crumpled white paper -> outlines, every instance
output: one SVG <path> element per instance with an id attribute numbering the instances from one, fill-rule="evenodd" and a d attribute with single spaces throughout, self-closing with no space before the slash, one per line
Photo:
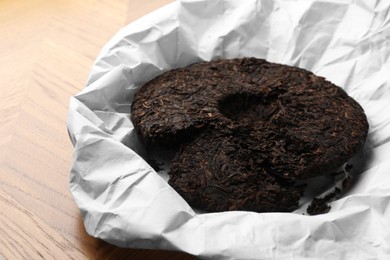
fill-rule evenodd
<path id="1" fill-rule="evenodd" d="M 390 259 L 390 15 L 390 2 L 386 0 L 247 0 L 243 1 L 227 0 L 183 0 L 166 6 L 125 27 L 116 34 L 102 50 L 91 71 L 86 88 L 70 100 L 68 129 L 75 148 L 70 180 L 70 187 L 82 215 L 86 229 L 89 234 L 121 247 L 154 248 L 184 251 L 202 258 L 225 259 Z M 305 68 L 325 77 L 343 88 L 362 105 L 369 119 L 370 129 L 366 147 L 354 162 L 355 184 L 344 196 L 331 204 L 332 208 L 328 214 L 310 216 L 294 213 L 272 213 L 234 212 L 196 214 L 180 196 L 140 157 L 144 151 L 138 140 L 129 117 L 133 95 L 144 83 L 167 70 L 203 60 L 240 57 L 251 56 Z"/>

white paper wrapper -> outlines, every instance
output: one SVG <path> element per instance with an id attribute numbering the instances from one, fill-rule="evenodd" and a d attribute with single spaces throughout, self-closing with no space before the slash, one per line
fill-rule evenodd
<path id="1" fill-rule="evenodd" d="M 71 190 L 80 209 L 88 233 L 118 246 L 138 248 L 154 248 L 184 251 L 202 258 L 229 259 L 390 259 L 390 103 L 390 2 L 386 0 L 274 0 L 221 1 L 187 0 L 168 5 L 121 29 L 102 50 L 93 67 L 86 88 L 70 100 L 68 127 L 71 139 L 75 147 L 70 183 Z M 365 149 L 354 161 L 355 185 L 344 196 L 331 204 L 332 208 L 328 214 L 309 216 L 296 213 L 274 213 L 230 212 L 207 214 L 197 214 L 139 155 L 144 151 L 138 140 L 129 117 L 133 95 L 144 83 L 167 70 L 203 60 L 251 56 L 308 69 L 342 87 L 363 106 L 369 119 L 370 131 Z"/>

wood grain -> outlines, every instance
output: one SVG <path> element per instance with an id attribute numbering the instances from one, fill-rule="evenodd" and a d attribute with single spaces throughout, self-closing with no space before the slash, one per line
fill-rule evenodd
<path id="1" fill-rule="evenodd" d="M 67 258 L 73 259 L 88 258 L 79 248 L 75 247 L 67 240 L 62 236 L 56 232 L 49 226 L 31 212 L 21 205 L 7 194 L 1 191 L 0 192 L 0 208 L 2 209 L 0 213 L 0 220 L 2 224 L 0 227 L 1 236 L 0 237 L 1 250 L 2 256 L 8 259 L 15 259 L 15 257 L 26 259 L 32 256 L 39 256 L 45 259 L 53 259 L 57 256 L 62 255 Z"/>
<path id="2" fill-rule="evenodd" d="M 185 253 L 145 250 L 125 249 L 115 247 L 86 235 L 79 211 L 69 191 L 69 173 L 73 149 L 68 137 L 66 126 L 69 99 L 83 88 L 93 62 L 103 45 L 124 25 L 173 0 L 40 0 L 1 0 L 0 6 L 0 181 L 0 259 L 175 259 L 195 259 Z"/>

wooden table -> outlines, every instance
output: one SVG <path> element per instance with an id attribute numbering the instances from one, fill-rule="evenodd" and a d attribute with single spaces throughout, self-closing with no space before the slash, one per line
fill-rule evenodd
<path id="1" fill-rule="evenodd" d="M 66 126 L 69 98 L 77 93 L 83 88 L 93 61 L 102 47 L 120 27 L 173 0 L 1 0 L 0 5 L 0 181 L 0 259 L 179 259 L 195 259 L 183 253 L 161 251 L 126 249 L 118 248 L 86 235 L 79 211 L 69 190 L 69 175 L 73 148 L 68 137 Z"/>

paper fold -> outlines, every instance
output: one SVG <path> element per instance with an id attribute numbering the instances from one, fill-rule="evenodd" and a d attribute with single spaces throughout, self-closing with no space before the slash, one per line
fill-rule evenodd
<path id="1" fill-rule="evenodd" d="M 71 99 L 69 106 L 68 131 L 75 148 L 70 178 L 70 189 L 80 209 L 87 232 L 110 243 L 123 247 L 167 249 L 184 251 L 202 258 L 231 259 L 388 259 L 390 252 L 390 163 L 388 156 L 390 148 L 390 44 L 390 3 L 384 0 L 353 1 L 311 0 L 302 1 L 282 0 L 269 1 L 253 0 L 242 1 L 226 0 L 183 0 L 166 6 L 121 29 L 103 48 L 91 70 L 85 89 Z M 232 212 L 197 214 L 142 158 L 144 151 L 130 119 L 131 102 L 136 91 L 146 82 L 167 70 L 188 65 L 198 61 L 247 56 L 255 57 L 308 69 L 342 87 L 363 106 L 369 120 L 370 128 L 367 144 L 362 152 L 353 159 L 355 182 L 352 188 L 340 199 L 331 204 L 332 208 L 327 215 L 309 216 L 292 213 L 272 213 Z"/>

